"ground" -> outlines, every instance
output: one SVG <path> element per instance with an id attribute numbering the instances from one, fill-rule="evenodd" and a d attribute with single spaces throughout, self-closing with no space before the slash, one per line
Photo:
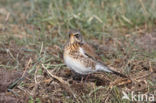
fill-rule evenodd
<path id="1" fill-rule="evenodd" d="M 1 0 L 0 3 L 0 79 L 0 103 L 60 103 L 86 102 L 89 103 L 101 103 L 108 102 L 112 103 L 116 102 L 121 103 L 129 103 L 133 100 L 122 99 L 123 91 L 128 94 L 131 99 L 132 90 L 135 94 L 154 94 L 156 101 L 156 21 L 156 4 L 155 0 L 138 0 L 134 1 L 126 0 L 106 0 L 102 1 L 98 0 L 87 0 L 83 1 L 71 0 L 68 1 L 64 0 L 33 0 L 29 1 L 25 0 L 18 1 L 14 0 Z M 81 81 L 81 76 L 74 73 L 63 63 L 63 47 L 68 38 L 68 31 L 71 29 L 77 29 L 81 31 L 86 41 L 92 45 L 105 64 L 114 68 L 115 70 L 128 76 L 129 79 L 119 77 L 113 74 L 103 73 L 98 73 L 92 74 L 85 80 Z M 134 101 L 137 102 L 138 98 Z"/>

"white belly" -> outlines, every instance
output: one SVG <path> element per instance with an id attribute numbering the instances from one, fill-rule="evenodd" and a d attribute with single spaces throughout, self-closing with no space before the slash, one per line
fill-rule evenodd
<path id="1" fill-rule="evenodd" d="M 86 68 L 81 62 L 77 60 L 72 58 L 72 57 L 65 55 L 64 58 L 65 63 L 70 69 L 75 71 L 76 72 L 80 74 L 88 74 L 93 72 L 94 71 L 90 68 Z"/>

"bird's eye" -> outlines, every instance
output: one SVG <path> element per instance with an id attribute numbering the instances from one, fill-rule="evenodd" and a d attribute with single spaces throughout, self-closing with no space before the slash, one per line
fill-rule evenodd
<path id="1" fill-rule="evenodd" d="M 79 39 L 79 34 L 75 34 L 74 36 L 78 39 Z"/>

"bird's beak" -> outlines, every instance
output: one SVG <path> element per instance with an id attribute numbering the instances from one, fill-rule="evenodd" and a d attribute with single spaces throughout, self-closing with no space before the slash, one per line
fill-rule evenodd
<path id="1" fill-rule="evenodd" d="M 72 34 L 71 33 L 69 39 L 70 37 L 70 43 L 74 43 L 74 35 Z"/>

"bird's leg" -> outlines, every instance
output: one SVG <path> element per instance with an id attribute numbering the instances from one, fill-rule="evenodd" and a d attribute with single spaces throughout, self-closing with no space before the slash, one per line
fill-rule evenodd
<path id="1" fill-rule="evenodd" d="M 81 78 L 80 84 L 81 83 L 83 83 L 84 77 L 83 75 Z"/>
<path id="2" fill-rule="evenodd" d="M 74 80 L 82 81 L 83 79 L 83 75 L 77 73 L 73 71 L 72 74 L 73 81 Z"/>
<path id="3" fill-rule="evenodd" d="M 91 75 L 92 74 L 87 74 L 85 78 L 85 83 Z"/>
<path id="4" fill-rule="evenodd" d="M 89 76 L 89 74 L 87 75 L 82 75 L 81 78 L 81 83 L 86 82 Z"/>

